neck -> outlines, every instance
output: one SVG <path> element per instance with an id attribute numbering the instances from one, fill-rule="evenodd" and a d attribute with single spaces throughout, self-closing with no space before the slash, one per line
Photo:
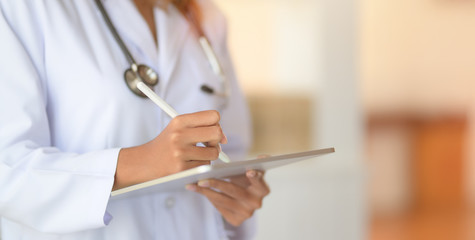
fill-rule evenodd
<path id="1" fill-rule="evenodd" d="M 155 21 L 153 11 L 153 9 L 155 5 L 154 1 L 146 0 L 134 0 L 134 3 L 140 13 L 146 22 L 152 35 L 154 39 L 156 44 L 158 43 L 157 39 L 157 35 Z"/>

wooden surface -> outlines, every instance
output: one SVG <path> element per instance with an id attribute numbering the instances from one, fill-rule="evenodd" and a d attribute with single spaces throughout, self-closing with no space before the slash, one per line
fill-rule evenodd
<path id="1" fill-rule="evenodd" d="M 464 167 L 465 159 L 465 144 L 467 128 L 466 120 L 462 118 L 444 118 L 425 122 L 415 129 L 414 142 L 413 165 L 413 171 L 412 175 L 414 179 L 413 189 L 414 203 L 414 208 L 420 211 L 427 211 L 464 208 L 465 200 L 465 171 Z"/>
<path id="2" fill-rule="evenodd" d="M 419 115 L 416 113 L 400 113 L 396 114 L 372 115 L 368 118 L 367 127 L 368 132 L 377 131 L 381 129 L 393 128 L 404 129 L 408 132 L 409 139 L 407 139 L 411 146 L 409 152 L 410 160 L 409 168 L 411 200 L 412 211 L 427 211 L 443 209 L 458 209 L 465 206 L 465 171 L 464 167 L 466 150 L 466 141 L 468 128 L 466 116 L 462 114 L 452 115 L 435 115 L 431 116 Z"/>
<path id="3" fill-rule="evenodd" d="M 410 213 L 399 216 L 389 217 L 376 217 L 372 219 L 369 234 L 371 240 L 471 240 L 475 239 L 475 213 L 467 211 L 451 211 L 449 212 L 442 212 Z"/>
<path id="4" fill-rule="evenodd" d="M 410 202 L 407 207 L 397 214 L 384 215 L 374 211 L 370 227 L 370 239 L 379 240 L 413 240 L 426 239 L 443 240 L 447 239 L 462 240 L 475 239 L 475 214 L 466 203 L 465 166 L 466 142 L 468 127 L 466 117 L 462 114 L 434 115 L 430 116 L 413 113 L 400 113 L 396 114 L 371 115 L 368 119 L 367 124 L 368 133 L 385 129 L 402 129 L 408 133 L 406 141 L 410 144 L 408 157 L 405 161 L 409 161 L 408 167 Z"/>

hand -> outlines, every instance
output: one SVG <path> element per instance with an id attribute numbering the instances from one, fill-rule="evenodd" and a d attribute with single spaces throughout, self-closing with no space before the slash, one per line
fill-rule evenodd
<path id="1" fill-rule="evenodd" d="M 213 204 L 227 222 L 236 227 L 242 224 L 246 220 L 252 216 L 254 212 L 262 206 L 263 198 L 269 194 L 270 190 L 263 178 L 265 172 L 250 170 L 244 175 L 231 178 L 230 182 L 214 179 L 204 180 L 194 184 L 187 185 L 187 189 L 201 194 L 207 197 L 209 201 Z"/>
<path id="2" fill-rule="evenodd" d="M 219 143 L 226 144 L 227 140 L 219 124 L 220 116 L 217 111 L 206 111 L 181 115 L 171 120 L 167 127 L 153 140 L 143 145 L 135 147 L 121 149 L 113 189 L 117 189 L 161 177 L 202 165 L 210 164 L 210 161 L 218 159 L 220 150 Z M 197 147 L 196 144 L 201 142 L 206 143 L 206 147 Z"/>

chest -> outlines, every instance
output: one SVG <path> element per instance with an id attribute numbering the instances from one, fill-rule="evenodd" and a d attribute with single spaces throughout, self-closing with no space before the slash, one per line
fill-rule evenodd
<path id="1" fill-rule="evenodd" d="M 48 110 L 53 141 L 58 145 L 63 144 L 65 149 L 77 149 L 77 145 L 85 145 L 89 143 L 96 148 L 136 145 L 152 139 L 164 128 L 170 119 L 148 99 L 138 97 L 129 90 L 123 78 L 123 73 L 129 66 L 127 59 L 110 33 L 101 16 L 92 6 L 76 7 L 74 11 L 64 9 L 49 18 L 44 31 L 44 60 L 45 84 L 48 100 Z M 126 45 L 138 63 L 145 64 L 156 70 L 160 78 L 159 84 L 153 89 L 180 113 L 192 112 L 217 108 L 220 104 L 220 99 L 201 92 L 200 87 L 203 83 L 219 88 L 219 79 L 211 72 L 205 57 L 196 40 L 186 28 L 181 30 L 183 34 L 179 35 L 169 34 L 166 29 L 174 29 L 179 32 L 184 25 L 176 24 L 165 15 L 157 17 L 163 20 L 158 28 L 161 33 L 159 40 L 164 51 L 154 51 L 153 41 L 146 40 L 149 35 L 139 35 L 148 28 L 144 21 L 133 21 L 127 24 L 116 18 L 116 23 Z M 85 150 L 94 150 L 86 146 Z M 110 15 L 114 21 L 114 14 Z"/>

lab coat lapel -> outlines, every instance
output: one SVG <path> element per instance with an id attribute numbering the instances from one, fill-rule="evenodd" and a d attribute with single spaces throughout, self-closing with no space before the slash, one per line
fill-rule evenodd
<path id="1" fill-rule="evenodd" d="M 189 24 L 180 12 L 174 7 L 170 6 L 167 11 L 160 11 L 156 12 L 156 24 L 158 25 L 159 51 L 159 60 L 160 78 L 163 84 L 161 87 L 161 94 L 165 93 L 166 86 L 167 86 L 173 73 L 177 66 L 178 59 L 186 39 L 189 34 Z"/>

